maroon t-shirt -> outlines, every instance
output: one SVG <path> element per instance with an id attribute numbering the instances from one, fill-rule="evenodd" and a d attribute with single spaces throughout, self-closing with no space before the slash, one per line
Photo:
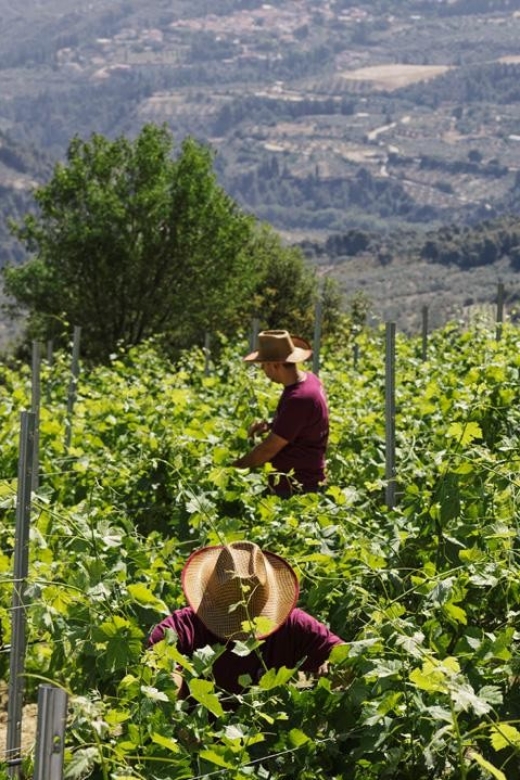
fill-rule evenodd
<path id="1" fill-rule="evenodd" d="M 285 474 L 293 471 L 295 480 L 301 485 L 304 491 L 315 491 L 325 479 L 325 457 L 329 432 L 329 416 L 326 396 L 321 382 L 316 375 L 307 372 L 305 381 L 285 387 L 279 401 L 271 427 L 272 432 L 288 441 L 287 445 L 278 452 L 271 462 L 276 471 Z M 291 491 L 291 479 L 283 479 L 277 484 L 277 477 L 272 477 L 271 482 L 273 490 L 280 495 Z"/>
<path id="2" fill-rule="evenodd" d="M 239 693 L 242 689 L 238 681 L 241 675 L 249 675 L 253 682 L 257 682 L 265 670 L 258 654 L 262 657 L 266 667 L 277 669 L 281 667 L 295 668 L 301 660 L 300 670 L 307 672 L 317 672 L 319 668 L 327 659 L 332 648 L 343 641 L 324 625 L 302 610 L 294 607 L 284 624 L 272 634 L 265 638 L 259 648 L 246 656 L 240 656 L 232 652 L 235 643 L 231 639 L 225 651 L 214 663 L 213 672 L 217 686 L 231 693 Z M 149 647 L 163 639 L 166 629 L 173 629 L 178 637 L 177 648 L 184 655 L 190 657 L 194 651 L 208 645 L 226 644 L 226 640 L 220 639 L 207 629 L 190 606 L 175 611 L 152 630 L 148 641 Z"/>

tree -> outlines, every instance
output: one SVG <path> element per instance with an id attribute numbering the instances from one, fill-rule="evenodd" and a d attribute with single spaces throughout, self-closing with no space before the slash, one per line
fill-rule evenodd
<path id="1" fill-rule="evenodd" d="M 483 156 L 481 152 L 477 149 L 470 149 L 468 153 L 468 159 L 470 162 L 474 162 L 478 163 L 482 162 Z"/>
<path id="2" fill-rule="evenodd" d="M 252 314 L 258 317 L 263 328 L 284 328 L 308 339 L 313 337 L 318 282 L 315 271 L 307 262 L 301 248 L 294 246 L 285 246 L 278 234 L 267 225 L 260 225 L 248 250 L 254 259 L 256 272 L 258 276 L 252 307 Z M 327 277 L 321 285 L 323 330 L 324 335 L 334 332 L 340 321 L 341 296 L 335 283 Z"/>
<path id="3" fill-rule="evenodd" d="M 247 250 L 255 230 L 255 219 L 244 214 L 216 182 L 211 151 L 189 138 L 183 142 L 177 158 L 173 158 L 173 139 L 167 128 L 146 124 L 134 142 L 122 137 L 112 141 L 94 133 L 87 142 L 75 137 L 69 145 L 65 163 L 58 164 L 49 183 L 34 192 L 38 213 L 28 214 L 11 230 L 34 256 L 24 266 L 5 269 L 5 289 L 17 308 L 28 312 L 27 337 L 44 339 L 69 337 L 71 324 L 82 327 L 82 347 L 85 357 L 104 361 L 119 344 L 137 344 L 152 335 L 164 334 L 166 343 L 175 350 L 202 340 L 204 330 L 218 328 L 224 330 L 251 295 L 256 283 L 255 267 Z"/>

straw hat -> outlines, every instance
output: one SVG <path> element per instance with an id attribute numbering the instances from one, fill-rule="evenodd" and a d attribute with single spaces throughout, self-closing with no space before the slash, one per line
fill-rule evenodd
<path id="1" fill-rule="evenodd" d="M 184 566 L 181 577 L 182 587 L 188 603 L 207 628 L 218 637 L 240 639 L 251 635 L 251 631 L 244 630 L 242 623 L 263 617 L 270 622 L 267 630 L 260 626 L 256 638 L 263 638 L 272 633 L 283 624 L 295 605 L 299 594 L 299 585 L 295 573 L 288 563 L 280 557 L 270 552 L 263 552 L 256 544 L 246 541 L 238 541 L 227 545 L 206 547 L 192 553 Z"/>
<path id="2" fill-rule="evenodd" d="M 282 362 L 297 363 L 308 359 L 312 353 L 311 345 L 303 339 L 296 336 L 291 336 L 287 330 L 266 330 L 259 333 L 258 338 L 258 349 L 242 359 L 247 362 Z"/>

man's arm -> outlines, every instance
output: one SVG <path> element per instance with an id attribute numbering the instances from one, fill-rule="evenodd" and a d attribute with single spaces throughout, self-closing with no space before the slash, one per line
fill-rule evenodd
<path id="1" fill-rule="evenodd" d="M 272 460 L 280 450 L 281 450 L 288 444 L 288 440 L 284 439 L 271 431 L 266 438 L 243 456 L 234 461 L 232 465 L 239 468 L 252 468 L 260 466 Z"/>

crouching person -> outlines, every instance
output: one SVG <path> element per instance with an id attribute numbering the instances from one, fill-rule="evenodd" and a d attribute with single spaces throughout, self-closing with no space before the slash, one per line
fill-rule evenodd
<path id="1" fill-rule="evenodd" d="M 232 694 L 239 694 L 243 689 L 242 681 L 247 678 L 256 683 L 267 670 L 285 667 L 289 669 L 298 668 L 301 672 L 319 674 L 325 673 L 331 649 L 344 641 L 312 616 L 296 606 L 299 594 L 299 585 L 295 572 L 286 560 L 271 552 L 263 551 L 253 542 L 239 541 L 226 545 L 205 547 L 194 552 L 186 562 L 181 575 L 181 584 L 188 605 L 175 611 L 152 629 L 147 645 L 152 646 L 163 639 L 169 628 L 177 635 L 177 648 L 184 656 L 191 657 L 196 650 L 208 646 L 225 646 L 212 665 L 216 687 Z M 249 655 L 233 653 L 236 640 L 258 639 Z M 178 680 L 181 697 L 189 694 L 180 674 Z"/>

